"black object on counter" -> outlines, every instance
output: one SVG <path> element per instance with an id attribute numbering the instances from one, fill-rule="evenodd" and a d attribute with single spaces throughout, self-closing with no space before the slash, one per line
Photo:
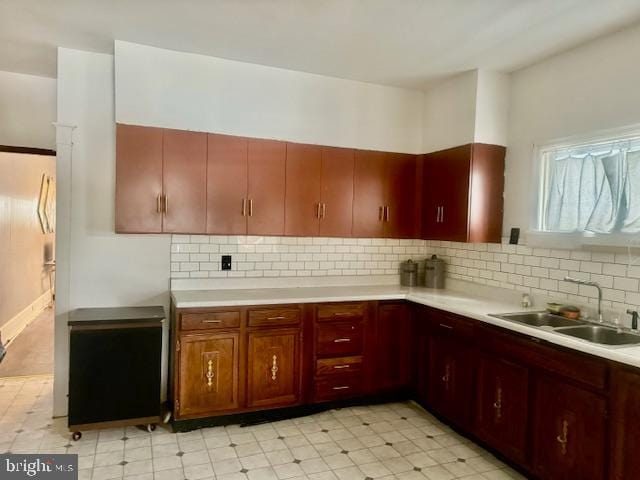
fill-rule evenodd
<path id="1" fill-rule="evenodd" d="M 124 307 L 120 308 L 87 308 L 74 310 L 69 314 L 70 340 L 69 381 L 69 406 L 68 425 L 75 441 L 81 437 L 81 430 L 116 426 L 145 424 L 149 430 L 153 430 L 161 415 L 161 370 L 162 326 L 165 316 L 163 307 Z"/>

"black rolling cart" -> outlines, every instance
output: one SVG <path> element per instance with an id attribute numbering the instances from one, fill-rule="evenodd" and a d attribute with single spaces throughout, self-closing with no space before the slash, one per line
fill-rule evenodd
<path id="1" fill-rule="evenodd" d="M 69 316 L 70 341 L 69 384 L 69 405 L 68 426 L 74 440 L 80 439 L 82 430 L 130 425 L 145 425 L 150 432 L 160 420 L 161 410 L 161 371 L 162 327 L 165 317 L 164 309 L 160 307 L 123 307 L 119 308 L 85 308 L 72 311 Z"/>

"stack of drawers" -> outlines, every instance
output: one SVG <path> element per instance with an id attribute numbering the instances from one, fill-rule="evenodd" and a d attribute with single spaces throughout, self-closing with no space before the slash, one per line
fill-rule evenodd
<path id="1" fill-rule="evenodd" d="M 336 303 L 336 304 L 317 305 L 314 327 L 314 401 L 319 402 L 335 400 L 360 395 L 362 391 L 363 384 L 361 375 L 363 358 L 365 303 Z"/>

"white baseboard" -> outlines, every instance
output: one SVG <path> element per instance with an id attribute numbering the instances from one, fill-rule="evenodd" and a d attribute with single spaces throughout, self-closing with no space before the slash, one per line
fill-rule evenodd
<path id="1" fill-rule="evenodd" d="M 0 338 L 3 345 L 7 345 L 18 335 L 46 308 L 52 303 L 52 293 L 49 289 L 31 304 L 24 309 L 6 323 L 0 327 Z"/>

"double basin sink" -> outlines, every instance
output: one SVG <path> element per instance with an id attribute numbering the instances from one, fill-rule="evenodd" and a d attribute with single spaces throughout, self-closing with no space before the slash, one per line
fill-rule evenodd
<path id="1" fill-rule="evenodd" d="M 545 329 L 553 331 L 560 334 L 588 341 L 597 344 L 611 346 L 631 346 L 640 344 L 640 335 L 624 332 L 612 327 L 590 323 L 580 320 L 573 320 L 546 312 L 520 312 L 516 313 L 496 314 L 489 315 L 501 319 Z"/>

